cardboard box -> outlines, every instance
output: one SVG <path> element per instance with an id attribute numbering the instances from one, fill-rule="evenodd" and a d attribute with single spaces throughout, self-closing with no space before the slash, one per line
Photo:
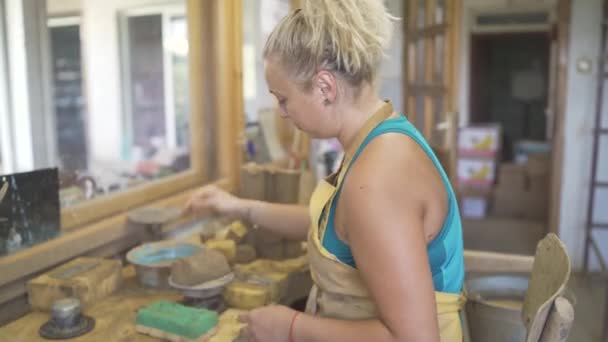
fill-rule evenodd
<path id="1" fill-rule="evenodd" d="M 526 169 L 529 176 L 540 175 L 546 175 L 550 174 L 551 164 L 551 157 L 549 154 L 541 153 L 529 155 L 526 165 Z"/>
<path id="2" fill-rule="evenodd" d="M 528 176 L 528 189 L 531 194 L 543 195 L 547 200 L 550 196 L 551 178 L 549 174 L 541 174 L 533 175 L 535 174 Z"/>
<path id="3" fill-rule="evenodd" d="M 27 285 L 28 299 L 33 310 L 48 311 L 56 300 L 68 297 L 75 297 L 79 299 L 85 309 L 111 294 L 121 286 L 123 281 L 122 274 L 122 266 L 119 260 L 109 260 L 83 257 L 74 260 L 56 268 L 47 273 L 29 281 Z"/>
<path id="4" fill-rule="evenodd" d="M 526 167 L 522 165 L 515 164 L 509 163 L 502 163 L 499 168 L 498 184 L 498 188 L 514 190 L 520 191 L 524 191 L 527 187 L 526 172 Z"/>
<path id="5" fill-rule="evenodd" d="M 548 219 L 549 207 L 549 198 L 548 194 L 544 193 L 534 193 L 528 192 L 526 197 L 524 201 L 525 209 L 524 214 L 524 218 L 537 221 L 545 221 Z"/>
<path id="6" fill-rule="evenodd" d="M 265 189 L 266 189 L 264 168 L 257 164 L 253 163 L 249 163 L 242 166 L 241 171 L 241 179 L 240 183 L 239 196 L 243 198 L 249 199 L 260 200 L 265 200 Z"/>
<path id="7" fill-rule="evenodd" d="M 479 188 L 491 188 L 495 182 L 496 164 L 493 160 L 486 159 L 466 158 L 460 158 L 458 161 L 457 172 L 459 187 L 462 188 L 472 187 Z"/>
<path id="8" fill-rule="evenodd" d="M 483 219 L 488 215 L 492 198 L 492 192 L 487 189 L 481 189 L 468 188 L 460 190 L 460 210 L 463 218 L 476 219 Z"/>
<path id="9" fill-rule="evenodd" d="M 550 142 L 544 141 L 540 141 L 522 140 L 515 143 L 514 150 L 515 156 L 515 160 L 520 163 L 526 163 L 530 156 L 534 155 L 543 154 L 547 155 L 551 153 L 552 146 Z"/>
<path id="10" fill-rule="evenodd" d="M 499 188 L 494 193 L 494 197 L 492 211 L 495 216 L 522 219 L 526 219 L 540 221 L 546 220 L 548 216 L 548 203 L 549 199 L 547 195 L 543 194 L 532 193 L 528 191 L 515 190 L 511 189 Z"/>
<path id="11" fill-rule="evenodd" d="M 524 218 L 527 212 L 526 201 L 528 194 L 524 189 L 519 190 L 500 187 L 496 189 L 494 193 L 492 213 L 496 216 L 500 217 L 519 218 Z"/>
<path id="12" fill-rule="evenodd" d="M 458 153 L 461 157 L 494 159 L 499 154 L 501 143 L 501 129 L 499 125 L 481 125 L 479 126 L 471 126 L 460 129 L 458 139 Z"/>

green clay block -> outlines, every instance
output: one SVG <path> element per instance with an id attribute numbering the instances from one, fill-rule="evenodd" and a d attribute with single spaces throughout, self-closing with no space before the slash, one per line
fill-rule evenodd
<path id="1" fill-rule="evenodd" d="M 195 339 L 207 333 L 218 324 L 218 315 L 216 312 L 204 309 L 191 308 L 175 303 L 160 301 L 138 311 L 136 319 L 136 324 L 142 326 L 159 330 L 191 339 Z"/>

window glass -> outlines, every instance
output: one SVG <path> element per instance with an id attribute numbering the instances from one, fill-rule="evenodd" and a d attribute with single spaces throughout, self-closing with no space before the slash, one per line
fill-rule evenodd
<path id="1" fill-rule="evenodd" d="M 7 75 L 0 74 L 8 88 L 6 92 L 8 112 L 0 115 L 0 122 L 12 127 L 0 131 L 0 188 L 8 183 L 7 193 L 0 205 L 0 255 L 45 241 L 58 235 L 61 230 L 61 210 L 73 209 L 76 216 L 80 205 L 130 191 L 191 169 L 190 103 L 188 30 L 185 0 L 167 3 L 149 0 L 115 1 L 104 2 L 95 0 L 47 0 L 38 2 L 35 10 L 18 6 L 7 6 L 5 15 L 7 44 L 0 44 L 7 51 Z M 43 18 L 25 11 L 42 11 L 46 9 L 47 17 Z M 24 23 L 10 18 L 25 17 Z M 146 190 L 145 196 L 155 196 Z"/>

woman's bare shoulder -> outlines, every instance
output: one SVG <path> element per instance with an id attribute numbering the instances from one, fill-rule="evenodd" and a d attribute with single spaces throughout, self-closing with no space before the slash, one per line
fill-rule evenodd
<path id="1" fill-rule="evenodd" d="M 389 193 L 403 194 L 403 191 L 407 191 L 409 200 L 431 200 L 436 196 L 444 196 L 444 187 L 442 179 L 437 169 L 429 157 L 416 141 L 406 135 L 398 133 L 385 133 L 372 140 L 361 153 L 353 165 L 345 182 L 345 187 L 352 187 L 373 186 Z"/>

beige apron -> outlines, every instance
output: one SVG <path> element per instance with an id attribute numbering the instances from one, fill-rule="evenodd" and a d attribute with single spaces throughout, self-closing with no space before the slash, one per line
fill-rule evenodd
<path id="1" fill-rule="evenodd" d="M 344 178 L 354 155 L 369 133 L 378 125 L 392 115 L 393 111 L 391 104 L 387 103 L 367 121 L 363 128 L 359 131 L 353 143 L 347 148 L 340 170 L 319 183 L 311 197 L 310 206 L 311 226 L 308 237 L 308 250 L 311 272 L 314 283 L 307 303 L 306 312 L 310 314 L 329 318 L 349 320 L 360 320 L 377 318 L 378 314 L 376 307 L 362 279 L 358 270 L 341 262 L 332 254 L 323 247 L 321 238 L 325 231 L 328 212 L 332 201 Z M 435 293 L 441 341 L 462 341 L 462 334 L 459 313 L 465 303 L 464 296 L 440 292 Z"/>

